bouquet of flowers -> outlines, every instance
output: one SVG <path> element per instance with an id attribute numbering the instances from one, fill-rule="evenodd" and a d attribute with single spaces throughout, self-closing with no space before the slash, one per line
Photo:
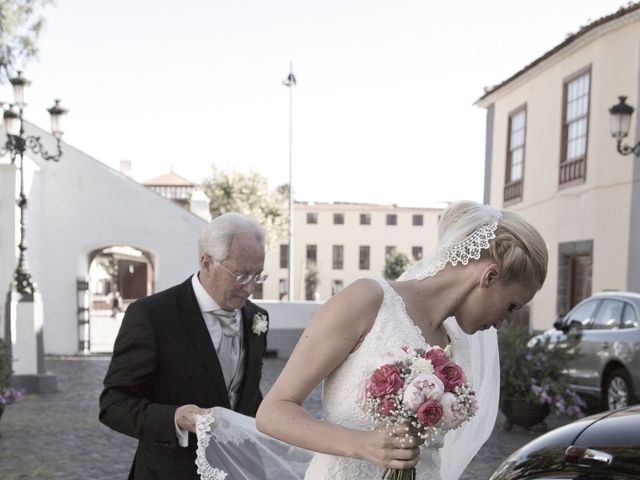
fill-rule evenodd
<path id="1" fill-rule="evenodd" d="M 367 416 L 374 424 L 374 428 L 381 426 L 390 427 L 410 425 L 427 444 L 443 433 L 456 428 L 469 419 L 478 411 L 474 392 L 466 379 L 462 368 L 452 360 L 451 347 L 444 348 L 432 347 L 427 350 L 419 349 L 410 352 L 407 347 L 403 347 L 406 356 L 396 362 L 383 365 L 375 370 L 368 380 L 365 387 L 363 408 Z M 415 480 L 415 469 L 401 470 L 387 468 L 383 476 L 383 480 Z"/>

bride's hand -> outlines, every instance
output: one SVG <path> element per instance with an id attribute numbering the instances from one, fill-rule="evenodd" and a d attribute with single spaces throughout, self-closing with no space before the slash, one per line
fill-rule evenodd
<path id="1" fill-rule="evenodd" d="M 362 458 L 376 464 L 387 468 L 402 469 L 409 469 L 415 467 L 419 460 L 419 456 L 420 452 L 418 446 L 424 443 L 408 426 L 398 426 L 367 432 L 363 432 L 365 438 L 361 445 L 362 449 Z"/>

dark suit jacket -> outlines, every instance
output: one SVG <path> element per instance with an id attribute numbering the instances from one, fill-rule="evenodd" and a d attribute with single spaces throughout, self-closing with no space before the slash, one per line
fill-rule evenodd
<path id="1" fill-rule="evenodd" d="M 203 408 L 215 406 L 229 407 L 229 400 L 220 364 L 198 304 L 189 278 L 183 283 L 164 291 L 139 300 L 129 306 L 115 342 L 113 356 L 104 381 L 104 389 L 100 397 L 100 421 L 114 430 L 138 439 L 138 445 L 129 479 L 198 479 L 195 463 L 197 441 L 194 434 L 189 433 L 189 447 L 178 447 L 173 416 L 178 406 L 192 403 Z M 262 398 L 259 388 L 264 352 L 266 348 L 266 334 L 257 335 L 251 331 L 254 314 L 268 312 L 248 301 L 242 309 L 244 350 L 246 357 L 244 379 L 235 411 L 254 417 Z"/>

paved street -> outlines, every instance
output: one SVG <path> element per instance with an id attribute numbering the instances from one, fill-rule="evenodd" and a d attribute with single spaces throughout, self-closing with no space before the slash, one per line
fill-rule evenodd
<path id="1" fill-rule="evenodd" d="M 7 480 L 27 479 L 104 480 L 126 479 L 135 446 L 134 440 L 111 431 L 98 422 L 98 397 L 101 390 L 101 383 L 109 362 L 109 355 L 85 357 L 48 357 L 47 368 L 57 374 L 60 389 L 59 393 L 43 395 L 29 395 L 26 399 L 7 408 L 0 422 L 0 479 Z M 486 479 L 507 454 L 539 434 L 515 428 L 509 432 L 497 426 L 492 436 L 466 471 L 462 480 Z M 265 360 L 263 391 L 267 391 L 284 365 L 284 359 L 271 358 Z M 316 415 L 320 409 L 320 391 L 318 387 L 307 401 L 307 407 Z"/>

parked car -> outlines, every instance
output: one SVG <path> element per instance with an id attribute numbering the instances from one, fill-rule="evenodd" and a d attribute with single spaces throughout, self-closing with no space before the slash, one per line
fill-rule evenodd
<path id="1" fill-rule="evenodd" d="M 572 388 L 580 395 L 601 401 L 603 406 L 609 410 L 625 407 L 637 401 L 640 382 L 640 294 L 621 291 L 608 291 L 595 294 L 580 302 L 566 315 L 554 324 L 555 328 L 532 338 L 530 343 L 549 337 L 551 346 L 573 332 L 580 334 L 578 346 L 581 356 L 567 365 L 565 370 Z"/>
<path id="2" fill-rule="evenodd" d="M 489 480 L 579 480 L 614 479 L 618 480 L 637 479 L 640 473 L 640 406 L 632 406 L 624 409 L 609 411 L 580 419 L 551 431 L 526 444 L 506 459 L 491 476 Z"/>

